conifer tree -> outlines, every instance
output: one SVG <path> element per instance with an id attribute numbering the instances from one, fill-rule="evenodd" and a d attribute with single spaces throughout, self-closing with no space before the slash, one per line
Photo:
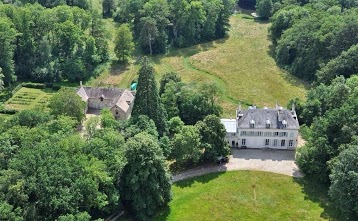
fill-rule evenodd
<path id="1" fill-rule="evenodd" d="M 132 117 L 137 117 L 140 115 L 145 115 L 152 119 L 155 123 L 158 130 L 160 136 L 163 136 L 164 133 L 167 132 L 166 112 L 160 101 L 160 96 L 159 98 L 156 82 L 154 77 L 153 68 L 150 64 L 147 57 L 144 57 L 141 68 L 139 71 L 138 86 L 136 96 L 132 113 Z"/>

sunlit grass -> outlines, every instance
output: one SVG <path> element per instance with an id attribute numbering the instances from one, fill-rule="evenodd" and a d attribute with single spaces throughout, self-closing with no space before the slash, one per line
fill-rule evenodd
<path id="1" fill-rule="evenodd" d="M 232 221 L 241 220 L 245 221 L 258 220 L 286 221 L 303 220 L 336 220 L 333 216 L 337 215 L 331 206 L 328 206 L 324 192 L 319 191 L 319 187 L 309 184 L 301 178 L 296 180 L 294 177 L 271 173 L 255 171 L 237 171 L 231 172 L 211 174 L 178 182 L 173 185 L 173 200 L 169 203 L 169 207 L 165 209 L 153 220 L 160 221 L 179 221 L 223 220 Z M 308 190 L 318 190 L 312 195 L 306 192 Z"/>
<path id="2" fill-rule="evenodd" d="M 307 85 L 302 81 L 285 72 L 276 65 L 274 60 L 270 55 L 271 43 L 268 37 L 268 30 L 270 23 L 255 22 L 255 20 L 241 14 L 236 14 L 230 18 L 231 29 L 227 38 L 182 49 L 169 49 L 168 53 L 164 55 L 157 55 L 150 58 L 155 68 L 157 81 L 164 73 L 172 71 L 179 73 L 185 82 L 204 82 L 211 81 L 216 83 L 221 91 L 221 95 L 219 101 L 224 110 L 224 117 L 233 117 L 236 108 L 239 102 L 245 105 L 254 104 L 259 107 L 266 106 L 274 106 L 275 102 L 284 105 L 292 98 L 298 97 L 304 100 Z M 100 77 L 90 82 L 91 85 L 102 86 L 115 86 L 129 88 L 133 79 L 137 78 L 137 73 L 140 65 L 136 62 L 137 56 L 125 66 L 118 65 L 114 62 Z M 107 26 L 111 27 L 109 19 Z M 115 47 L 112 44 L 111 51 Z"/>

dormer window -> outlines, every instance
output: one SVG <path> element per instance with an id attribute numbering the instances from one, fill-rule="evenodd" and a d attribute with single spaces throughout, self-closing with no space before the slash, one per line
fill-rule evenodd
<path id="1" fill-rule="evenodd" d="M 271 125 L 271 121 L 270 120 L 266 120 L 266 129 L 270 129 Z"/>
<path id="2" fill-rule="evenodd" d="M 287 128 L 287 121 L 285 120 L 283 120 L 282 123 L 283 128 Z"/>
<path id="3" fill-rule="evenodd" d="M 255 122 L 256 121 L 252 120 L 250 122 L 250 128 L 255 128 Z"/>

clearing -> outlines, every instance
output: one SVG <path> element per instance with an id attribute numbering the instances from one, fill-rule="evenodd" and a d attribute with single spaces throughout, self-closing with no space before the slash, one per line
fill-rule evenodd
<path id="1" fill-rule="evenodd" d="M 154 65 L 157 80 L 165 73 L 172 71 L 179 73 L 185 82 L 203 82 L 212 81 L 217 84 L 221 92 L 221 96 L 219 101 L 224 110 L 224 117 L 228 117 L 233 116 L 238 103 L 241 102 L 245 105 L 254 104 L 258 106 L 272 106 L 277 102 L 285 106 L 288 100 L 297 97 L 305 99 L 307 85 L 303 82 L 279 68 L 276 64 L 274 60 L 270 55 L 272 48 L 268 35 L 268 30 L 270 23 L 255 21 L 252 17 L 242 14 L 236 14 L 231 17 L 230 22 L 231 26 L 229 34 L 227 38 L 182 49 L 173 49 L 164 55 L 151 56 L 151 60 Z M 125 67 L 114 64 L 100 76 L 96 79 L 91 80 L 87 84 L 94 86 L 115 86 L 128 88 L 132 80 L 136 78 L 139 67 L 139 63 L 134 61 Z M 106 20 L 107 27 L 110 27 L 110 22 Z"/>
<path id="2" fill-rule="evenodd" d="M 21 110 L 45 107 L 48 101 L 51 97 L 54 92 L 53 90 L 49 89 L 39 89 L 22 87 L 22 88 L 17 91 L 7 102 L 5 102 L 6 107 L 10 109 Z"/>
<path id="3" fill-rule="evenodd" d="M 163 210 L 154 220 L 176 220 L 187 221 L 194 220 L 226 220 L 230 221 L 239 220 L 303 220 L 336 220 L 337 213 L 327 201 L 326 189 L 316 185 L 305 178 L 295 178 L 288 176 L 266 172 L 252 171 L 231 171 L 233 172 L 216 173 L 177 182 L 172 186 L 173 194 L 173 200 L 169 203 L 169 207 Z"/>

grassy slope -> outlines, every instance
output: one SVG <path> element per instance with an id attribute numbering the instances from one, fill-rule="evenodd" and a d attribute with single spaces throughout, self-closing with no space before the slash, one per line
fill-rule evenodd
<path id="1" fill-rule="evenodd" d="M 327 203 L 324 193 L 319 189 L 311 184 L 288 176 L 264 172 L 252 171 L 237 171 L 223 173 L 211 174 L 200 177 L 179 182 L 173 185 L 173 199 L 170 203 L 168 208 L 153 220 L 179 220 L 183 221 L 188 220 L 229 220 L 270 220 L 274 221 L 281 220 L 335 220 L 336 213 Z M 314 191 L 310 193 L 305 192 L 308 190 Z"/>
<path id="2" fill-rule="evenodd" d="M 154 64 L 157 79 L 166 72 L 171 71 L 178 72 L 186 82 L 194 81 L 198 82 L 205 81 L 212 81 L 216 82 L 222 93 L 220 102 L 224 109 L 224 117 L 233 116 L 235 108 L 240 101 L 246 104 L 254 104 L 260 106 L 274 106 L 275 101 L 284 106 L 289 99 L 296 97 L 304 99 L 305 91 L 305 84 L 277 67 L 273 58 L 269 56 L 270 46 L 271 44 L 268 38 L 268 27 L 271 25 L 267 23 L 259 23 L 240 14 L 230 17 L 231 29 L 228 38 L 183 49 L 174 49 L 165 55 L 161 55 L 153 56 L 151 59 Z M 139 68 L 138 64 L 131 64 L 125 67 L 114 65 L 106 72 L 97 79 L 92 80 L 88 84 L 96 86 L 116 86 L 128 88 L 131 81 L 137 77 L 137 72 Z M 106 26 L 111 27 L 110 22 Z M 113 34 L 114 25 L 111 30 Z"/>

